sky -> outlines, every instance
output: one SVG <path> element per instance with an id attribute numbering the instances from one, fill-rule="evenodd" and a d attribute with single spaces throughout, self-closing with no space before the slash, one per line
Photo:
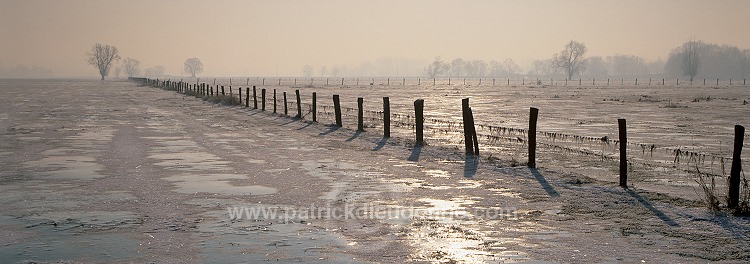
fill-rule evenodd
<path id="1" fill-rule="evenodd" d="M 301 76 L 304 66 L 360 65 L 364 62 L 388 61 L 403 62 L 400 71 L 398 66 L 387 74 L 404 75 L 420 70 L 416 65 L 426 64 L 438 55 L 447 60 L 455 58 L 493 60 L 502 61 L 509 57 L 525 68 L 534 59 L 549 58 L 571 40 L 582 42 L 588 47 L 589 55 L 633 54 L 648 60 L 665 59 L 672 49 L 692 39 L 750 49 L 750 36 L 745 28 L 750 24 L 750 0 L 635 0 L 621 1 L 599 0 L 472 0 L 454 1 L 432 0 L 269 0 L 265 1 L 239 0 L 0 0 L 0 69 L 21 65 L 49 68 L 59 77 L 96 77 L 97 69 L 85 62 L 86 53 L 96 42 L 118 47 L 122 58 L 130 57 L 140 60 L 142 69 L 162 64 L 168 74 L 181 75 L 184 61 L 192 57 L 200 58 L 205 67 L 204 76 Z"/>

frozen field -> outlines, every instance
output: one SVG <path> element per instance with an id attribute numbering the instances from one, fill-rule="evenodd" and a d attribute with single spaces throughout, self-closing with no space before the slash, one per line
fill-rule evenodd
<path id="1" fill-rule="evenodd" d="M 537 162 L 538 166 L 570 170 L 605 181 L 617 181 L 619 152 L 617 118 L 626 118 L 628 123 L 628 151 L 630 162 L 630 182 L 646 188 L 677 193 L 686 198 L 699 199 L 694 190 L 697 171 L 717 176 L 728 176 L 730 168 L 735 124 L 746 126 L 750 123 L 750 86 L 743 85 L 743 80 L 720 80 L 717 86 L 716 80 L 695 80 L 691 85 L 689 81 L 665 80 L 640 80 L 637 86 L 634 80 L 598 80 L 569 81 L 566 85 L 564 80 L 544 81 L 496 79 L 494 87 L 491 79 L 453 79 L 450 86 L 447 79 L 439 79 L 433 84 L 433 79 L 371 78 L 346 78 L 341 86 L 341 79 L 292 79 L 233 78 L 235 95 L 238 82 L 244 91 L 248 84 L 257 86 L 259 101 L 262 88 L 268 89 L 267 108 L 271 108 L 272 89 L 277 89 L 280 110 L 282 102 L 282 92 L 287 92 L 290 116 L 296 114 L 294 90 L 300 89 L 305 119 L 311 119 L 310 112 L 311 93 L 317 92 L 319 117 L 322 123 L 334 123 L 331 96 L 336 93 L 341 96 L 345 127 L 356 129 L 357 97 L 364 97 L 365 121 L 370 130 L 382 131 L 382 97 L 386 96 L 390 98 L 394 134 L 406 138 L 413 139 L 413 100 L 425 99 L 426 137 L 429 144 L 463 149 L 461 119 L 461 99 L 470 97 L 481 148 L 485 157 L 491 156 L 519 164 L 527 162 L 526 131 L 528 127 L 529 107 L 540 108 Z M 215 84 L 229 86 L 229 79 L 217 79 Z M 744 151 L 743 160 L 746 165 L 750 153 Z M 724 181 L 719 179 L 718 184 L 723 186 Z M 746 139 L 744 150 L 750 143 Z"/>
<path id="2" fill-rule="evenodd" d="M 614 185 L 615 174 L 600 158 L 555 151 L 541 152 L 538 171 L 510 161 L 523 159 L 522 146 L 508 140 L 482 146 L 490 150 L 479 159 L 462 155 L 451 125 L 441 132 L 433 121 L 427 147 L 412 147 L 410 127 L 398 126 L 398 138 L 383 140 L 376 120 L 370 120 L 367 133 L 327 126 L 331 118 L 321 113 L 321 123 L 312 123 L 243 107 L 220 105 L 202 99 L 128 82 L 59 80 L 0 80 L 0 258 L 3 263 L 101 263 L 124 262 L 159 263 L 255 263 L 259 262 L 380 263 L 500 263 L 505 262 L 666 263 L 745 262 L 749 260 L 750 222 L 747 218 L 709 212 L 698 199 L 693 187 L 638 180 L 630 190 Z M 515 94 L 541 109 L 540 130 L 598 135 L 595 129 L 580 130 L 585 123 L 604 132 L 611 126 L 603 113 L 579 125 L 581 118 L 547 108 L 576 108 L 556 101 L 577 92 L 576 88 L 558 90 L 560 99 L 549 93 L 553 88 L 480 88 L 375 87 L 301 87 L 304 101 L 314 89 L 323 103 L 334 93 L 341 94 L 345 107 L 353 107 L 356 97 L 367 93 L 365 107 L 380 106 L 380 95 L 391 95 L 395 114 L 403 115 L 422 88 L 429 118 L 457 121 L 453 104 L 465 96 L 471 96 L 479 125 L 492 116 L 499 127 L 523 126 L 528 105 L 515 102 L 501 94 Z M 470 92 L 474 89 L 495 91 L 496 102 L 486 102 Z M 695 108 L 701 103 L 679 101 L 689 108 L 666 108 L 674 111 Z M 617 89 L 624 98 L 640 90 Z M 665 101 L 644 104 L 658 111 Z M 671 179 L 673 174 L 657 171 L 652 174 Z M 354 126 L 351 110 L 344 124 Z M 696 131 L 721 131 L 719 125 Z M 327 211 L 342 210 L 335 216 L 320 214 Z M 622 102 L 605 101 L 607 105 L 622 106 Z M 616 119 L 617 109 L 605 109 Z M 500 159 L 487 163 L 490 153 Z M 293 93 L 293 87 L 274 87 Z M 600 101 L 592 99 L 587 105 L 596 106 Z M 250 215 L 249 210 L 269 213 Z"/>

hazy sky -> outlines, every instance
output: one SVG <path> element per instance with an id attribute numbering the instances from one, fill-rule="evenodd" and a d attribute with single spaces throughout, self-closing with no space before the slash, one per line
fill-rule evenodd
<path id="1" fill-rule="evenodd" d="M 228 1 L 104 0 L 0 0 L 0 67 L 14 67 L 19 64 L 49 68 L 58 76 L 97 76 L 96 68 L 85 63 L 85 53 L 97 42 L 117 46 L 123 58 L 130 57 L 141 60 L 141 69 L 162 64 L 169 74 L 181 74 L 184 60 L 190 57 L 199 57 L 206 67 L 204 76 L 269 76 L 282 75 L 302 75 L 302 65 L 358 64 L 383 58 L 401 58 L 426 62 L 439 55 L 446 59 L 454 58 L 496 60 L 511 58 L 523 66 L 534 58 L 546 58 L 559 51 L 567 41 L 576 40 L 587 44 L 590 55 L 632 54 L 648 59 L 665 58 L 671 49 L 692 38 L 711 43 L 735 45 L 742 49 L 750 49 L 750 34 L 746 31 L 750 21 L 750 1 L 661 0 L 629 1 L 586 0 L 512 1 L 488 0 L 441 1 L 413 0 L 390 1 L 284 0 L 253 1 L 249 0 Z"/>

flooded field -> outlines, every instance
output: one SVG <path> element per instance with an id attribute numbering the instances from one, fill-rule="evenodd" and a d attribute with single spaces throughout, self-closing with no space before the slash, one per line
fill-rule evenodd
<path id="1" fill-rule="evenodd" d="M 739 262 L 749 260 L 750 219 L 711 213 L 700 202 L 682 193 L 696 193 L 694 188 L 669 189 L 660 181 L 641 188 L 644 178 L 628 191 L 616 186 L 609 177 L 616 174 L 597 157 L 586 161 L 585 156 L 548 151 L 540 153 L 540 170 L 525 168 L 522 142 L 480 143 L 486 152 L 479 158 L 461 156 L 459 128 L 437 124 L 459 123 L 458 101 L 470 96 L 478 125 L 523 129 L 529 105 L 541 108 L 540 131 L 613 138 L 609 117 L 616 119 L 623 108 L 600 108 L 598 99 L 582 100 L 577 116 L 562 110 L 574 102 L 560 103 L 550 91 L 557 91 L 562 99 L 584 87 L 420 87 L 299 87 L 306 102 L 314 90 L 320 99 L 320 124 L 243 107 L 220 105 L 198 98 L 128 82 L 61 80 L 0 80 L 0 120 L 0 259 L 7 263 L 52 262 L 81 263 L 104 262 L 194 263 L 301 262 L 340 263 L 461 262 L 468 263 L 539 262 Z M 340 93 L 344 107 L 356 107 L 356 96 L 366 97 L 366 110 L 377 111 L 381 96 L 390 96 L 395 115 L 412 115 L 408 110 L 415 98 L 425 98 L 428 118 L 442 121 L 429 123 L 428 145 L 419 148 L 410 145 L 411 129 L 406 123 L 395 128 L 396 138 L 383 140 L 378 120 L 368 120 L 367 133 L 354 132 L 353 112 L 346 113 L 345 128 L 331 128 L 327 98 Z M 723 131 L 725 122 L 741 122 L 712 110 L 717 100 L 711 99 L 703 109 L 697 103 L 678 101 L 688 108 L 659 108 L 663 102 L 648 103 L 653 109 L 677 112 L 651 122 L 677 122 L 675 116 L 691 116 L 683 110 L 696 108 L 715 115 L 672 130 L 701 131 L 717 140 L 731 140 L 731 132 Z M 611 98 L 637 98 L 645 87 L 611 89 Z M 639 142 L 637 114 L 626 116 L 633 126 L 633 142 Z M 547 138 L 551 144 L 588 144 L 598 151 L 601 145 Z M 728 99 L 714 107 L 741 109 Z M 293 94 L 294 87 L 266 87 Z M 606 100 L 602 104 L 623 107 L 623 102 Z M 714 89 L 725 92 L 729 96 L 738 87 Z M 653 172 L 668 180 L 674 174 Z M 517 102 L 504 94 L 527 98 Z M 487 161 L 490 153 L 500 160 Z M 581 125 L 572 120 L 590 120 Z M 698 126 L 703 120 L 713 125 Z"/>

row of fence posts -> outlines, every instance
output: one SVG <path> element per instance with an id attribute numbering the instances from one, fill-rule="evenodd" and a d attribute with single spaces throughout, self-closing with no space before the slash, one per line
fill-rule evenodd
<path id="1" fill-rule="evenodd" d="M 741 176 L 741 156 L 744 140 L 745 128 L 741 125 L 735 125 L 733 156 L 729 182 L 728 207 L 733 209 L 739 207 Z M 469 98 L 463 98 L 462 103 L 463 126 L 465 149 L 465 154 L 470 155 L 479 155 L 479 145 L 472 110 L 470 106 Z M 620 153 L 619 174 L 619 185 L 627 189 L 628 160 L 627 155 L 627 124 L 626 119 L 618 119 L 619 149 Z M 193 87 L 183 82 L 175 82 L 144 79 L 137 79 L 147 84 L 169 88 L 181 93 L 193 92 L 195 95 L 214 96 L 214 88 L 204 83 L 198 86 Z M 536 150 L 537 144 L 536 139 L 539 110 L 531 106 L 529 118 L 529 127 L 527 135 L 528 147 L 528 167 L 536 168 Z M 415 119 L 415 145 L 422 145 L 424 141 L 424 99 L 418 99 L 414 101 Z M 391 113 L 389 97 L 383 97 L 383 138 L 391 137 L 390 124 Z M 343 128 L 340 95 L 332 95 L 334 105 L 335 125 Z M 363 111 L 363 97 L 358 97 L 357 102 L 358 115 L 357 120 L 357 132 L 364 132 Z M 312 92 L 312 121 L 317 123 L 317 94 Z M 300 92 L 297 88 L 295 92 L 297 105 L 297 114 L 295 118 L 302 119 Z M 261 111 L 266 111 L 266 89 L 261 89 Z M 253 86 L 253 109 L 258 109 L 258 102 L 256 90 L 256 86 Z M 286 92 L 283 91 L 284 115 L 288 116 Z M 276 96 L 276 89 L 273 89 L 273 113 L 277 113 Z M 223 87 L 216 86 L 216 94 L 226 95 Z M 245 107 L 249 107 L 249 86 L 246 90 Z M 239 97 L 242 98 L 240 87 Z M 230 97 L 232 92 L 230 85 Z"/>
<path id="2" fill-rule="evenodd" d="M 650 78 L 648 80 L 648 85 L 652 85 L 654 83 L 654 79 Z M 573 81 L 575 80 L 565 78 L 564 83 L 567 86 L 569 81 Z M 596 78 L 591 78 L 591 84 L 596 86 Z M 735 85 L 734 79 L 730 78 L 729 81 L 729 85 Z M 452 85 L 452 78 L 447 78 L 448 85 Z M 510 85 L 511 78 L 506 78 L 506 85 Z M 341 78 L 341 86 L 345 85 L 345 78 Z M 492 86 L 496 86 L 496 79 L 492 78 Z M 555 85 L 555 79 L 549 79 L 551 85 Z M 406 85 L 406 78 L 402 78 L 402 85 Z M 639 85 L 639 79 L 635 77 L 635 85 Z M 715 84 L 720 85 L 720 78 L 717 78 Z M 662 85 L 666 85 L 666 79 L 662 78 Z M 680 85 L 680 78 L 676 79 L 676 85 Z M 707 85 L 707 79 L 703 78 L 703 85 Z M 582 86 L 582 78 L 579 78 L 578 84 Z M 478 78 L 479 85 L 482 85 L 482 78 Z M 621 78 L 620 85 L 624 85 L 624 78 Z M 746 85 L 746 79 L 742 79 L 742 85 Z M 139 82 L 141 78 L 130 78 Z M 433 82 L 435 86 L 437 78 L 432 78 Z M 278 85 L 281 86 L 281 77 L 278 80 Z M 359 77 L 356 80 L 356 85 L 359 86 Z M 421 78 L 418 78 L 418 85 L 421 85 Z M 521 79 L 523 86 L 527 79 Z M 610 85 L 610 78 L 607 78 L 607 85 Z M 389 77 L 387 80 L 387 85 L 391 84 Z M 294 85 L 297 85 L 297 77 L 294 80 Z M 466 85 L 466 78 L 463 78 L 463 84 Z M 187 85 L 187 83 L 180 81 L 181 85 Z M 265 87 L 265 78 L 263 78 L 262 83 Z M 371 84 L 375 84 L 375 80 L 373 77 Z M 540 78 L 536 78 L 536 83 L 540 82 Z M 326 79 L 326 85 L 330 85 L 328 79 Z M 689 84 L 693 85 L 693 80 L 689 80 Z M 310 85 L 314 84 L 312 77 Z M 528 79 L 532 85 L 533 79 Z M 655 79 L 656 83 L 658 84 L 658 79 Z M 249 86 L 249 77 L 247 80 Z M 230 80 L 230 86 L 231 84 L 231 78 Z M 176 81 L 171 83 L 177 83 Z"/>

